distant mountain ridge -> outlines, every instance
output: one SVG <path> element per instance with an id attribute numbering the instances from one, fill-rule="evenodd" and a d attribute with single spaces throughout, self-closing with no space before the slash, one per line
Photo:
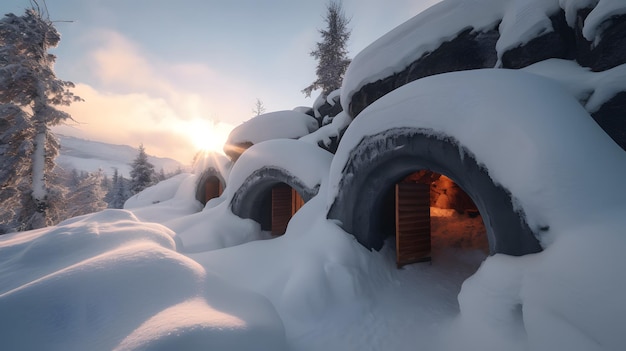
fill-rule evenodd
<path id="1" fill-rule="evenodd" d="M 112 175 L 115 168 L 125 177 L 130 177 L 130 164 L 135 159 L 138 154 L 138 149 L 127 145 L 118 145 L 66 136 L 57 134 L 61 145 L 60 155 L 56 158 L 56 163 L 62 167 L 68 169 L 76 169 L 80 171 L 94 172 L 101 168 L 107 175 Z M 154 165 L 157 172 L 163 169 L 166 173 L 175 171 L 180 168 L 185 169 L 184 165 L 173 159 L 153 156 L 149 156 L 149 161 Z"/>

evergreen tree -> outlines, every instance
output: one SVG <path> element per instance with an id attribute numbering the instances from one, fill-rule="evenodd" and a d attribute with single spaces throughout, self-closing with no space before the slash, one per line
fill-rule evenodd
<path id="1" fill-rule="evenodd" d="M 88 174 L 86 178 L 82 179 L 76 188 L 67 198 L 67 208 L 66 217 L 69 218 L 81 215 L 100 211 L 106 208 L 108 203 L 104 202 L 105 191 L 102 185 L 104 175 L 101 169 L 99 171 Z"/>
<path id="2" fill-rule="evenodd" d="M 332 1 L 325 6 L 327 11 L 325 19 L 328 28 L 319 31 L 322 36 L 322 41 L 317 43 L 316 49 L 310 53 L 318 62 L 316 71 L 317 79 L 309 86 L 301 91 L 309 98 L 313 90 L 321 89 L 323 95 L 327 95 L 331 92 L 340 88 L 341 86 L 344 74 L 351 60 L 347 57 L 347 45 L 351 32 L 348 28 L 349 20 L 345 17 L 341 1 L 330 0 Z"/>
<path id="3" fill-rule="evenodd" d="M 30 158 L 33 148 L 32 140 L 34 130 L 31 126 L 30 120 L 26 114 L 18 105 L 10 104 L 0 104 L 0 159 L 2 163 L 0 170 L 0 234 L 17 230 L 20 225 L 18 220 L 25 197 L 29 197 L 27 180 L 30 172 Z"/>
<path id="4" fill-rule="evenodd" d="M 143 144 L 140 144 L 138 156 L 135 159 L 131 165 L 131 169 L 130 173 L 131 179 L 130 189 L 132 194 L 136 194 L 157 182 L 154 165 L 149 162 Z"/>
<path id="5" fill-rule="evenodd" d="M 165 170 L 161 167 L 157 176 L 157 178 L 159 182 L 167 179 L 168 178 L 164 171 Z"/>
<path id="6" fill-rule="evenodd" d="M 39 8 L 37 2 L 33 0 L 33 8 L 27 9 L 24 15 L 18 16 L 11 13 L 0 19 L 0 140 L 0 160 L 3 170 L 0 174 L 0 210 L 1 230 L 25 230 L 38 228 L 53 224 L 61 206 L 65 192 L 62 186 L 52 182 L 55 165 L 54 160 L 58 153 L 59 143 L 50 130 L 51 126 L 57 125 L 71 118 L 68 114 L 54 107 L 68 105 L 81 99 L 68 90 L 73 87 L 73 83 L 57 79 L 52 67 L 56 57 L 47 51 L 57 46 L 60 36 L 50 20 Z"/>
<path id="7" fill-rule="evenodd" d="M 105 186 L 107 192 L 104 198 L 104 201 L 108 204 L 108 208 L 113 208 L 112 205 L 114 195 L 117 185 L 119 174 L 118 169 L 114 167 L 113 168 L 114 172 L 112 178 L 109 183 Z"/>
<path id="8" fill-rule="evenodd" d="M 117 182 L 114 183 L 113 192 L 111 202 L 109 202 L 109 208 L 122 209 L 126 201 L 131 195 L 129 189 L 128 181 L 120 174 L 117 178 Z"/>

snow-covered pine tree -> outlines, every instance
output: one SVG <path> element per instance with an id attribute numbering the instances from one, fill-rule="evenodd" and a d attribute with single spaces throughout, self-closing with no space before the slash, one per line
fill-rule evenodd
<path id="1" fill-rule="evenodd" d="M 116 179 L 113 184 L 111 199 L 109 203 L 109 208 L 122 209 L 126 200 L 131 196 L 130 192 L 128 189 L 128 181 L 120 174 Z"/>
<path id="2" fill-rule="evenodd" d="M 67 206 L 66 217 L 69 218 L 100 211 L 106 208 L 107 204 L 104 200 L 105 194 L 105 190 L 102 185 L 104 174 L 101 169 L 92 173 L 91 173 L 85 178 L 81 180 L 75 190 L 70 193 L 67 197 Z"/>
<path id="3" fill-rule="evenodd" d="M 351 32 L 348 28 L 349 20 L 344 14 L 341 1 L 331 0 L 326 7 L 327 11 L 325 21 L 327 24 L 327 28 L 319 31 L 322 36 L 322 41 L 317 43 L 316 49 L 310 53 L 318 62 L 316 71 L 317 79 L 302 91 L 307 97 L 311 96 L 313 90 L 321 89 L 323 95 L 327 95 L 331 92 L 341 87 L 344 74 L 351 60 L 347 57 L 347 45 Z"/>
<path id="4" fill-rule="evenodd" d="M 29 195 L 25 190 L 28 189 L 27 181 L 30 170 L 30 155 L 33 149 L 32 141 L 34 129 L 26 113 L 17 105 L 10 103 L 0 105 L 0 159 L 2 163 L 0 170 L 0 234 L 17 230 L 19 226 L 18 218 L 21 212 L 22 204 Z"/>
<path id="5" fill-rule="evenodd" d="M 119 174 L 119 172 L 117 168 L 113 167 L 114 173 L 109 183 L 104 186 L 107 192 L 105 196 L 104 201 L 108 203 L 108 208 L 114 208 L 112 204 L 114 197 L 115 192 L 117 185 Z"/>
<path id="6" fill-rule="evenodd" d="M 130 189 L 132 194 L 136 194 L 148 187 L 157 183 L 154 165 L 148 161 L 148 157 L 145 151 L 143 144 L 139 144 L 139 153 L 131 165 L 131 169 L 130 173 L 131 179 L 131 184 Z"/>
<path id="7" fill-rule="evenodd" d="M 0 118 L 2 126 L 0 132 L 4 135 L 0 161 L 5 172 L 0 177 L 1 199 L 9 199 L 15 206 L 15 201 L 19 201 L 20 205 L 9 210 L 3 205 L 2 224 L 6 227 L 25 230 L 43 227 L 54 223 L 53 216 L 49 216 L 49 212 L 57 212 L 55 201 L 62 201 L 64 190 L 61 186 L 50 183 L 55 165 L 54 160 L 58 153 L 59 144 L 49 128 L 71 118 L 69 114 L 59 110 L 53 106 L 68 105 L 81 99 L 68 90 L 73 87 L 73 83 L 57 79 L 53 69 L 55 56 L 48 53 L 49 49 L 56 47 L 60 40 L 60 36 L 49 17 L 38 6 L 37 1 L 32 0 L 33 8 L 27 9 L 24 15 L 18 16 L 10 13 L 0 20 Z M 12 214 L 12 220 L 6 219 Z"/>

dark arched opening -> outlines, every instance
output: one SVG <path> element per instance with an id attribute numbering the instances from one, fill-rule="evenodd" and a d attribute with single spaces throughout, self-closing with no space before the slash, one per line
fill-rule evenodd
<path id="1" fill-rule="evenodd" d="M 525 220 L 524 214 L 515 207 L 510 193 L 499 185 L 495 184 L 485 169 L 478 164 L 471 153 L 463 148 L 456 140 L 434 135 L 428 130 L 401 128 L 387 130 L 376 135 L 365 137 L 351 152 L 348 160 L 342 170 L 343 176 L 339 184 L 337 195 L 328 213 L 328 218 L 338 220 L 345 231 L 354 235 L 361 244 L 370 249 L 380 250 L 389 234 L 381 231 L 389 217 L 384 215 L 373 215 L 389 197 L 388 190 L 408 175 L 418 170 L 429 170 L 446 176 L 463 189 L 473 201 L 482 216 L 486 228 L 490 254 L 501 253 L 512 255 L 521 255 L 541 251 L 541 247 Z"/>
<path id="2" fill-rule="evenodd" d="M 211 199 L 216 198 L 222 195 L 225 186 L 224 181 L 219 172 L 212 168 L 210 168 L 202 174 L 198 183 L 196 190 L 196 199 L 204 205 Z"/>
<path id="3" fill-rule="evenodd" d="M 211 199 L 219 197 L 223 191 L 223 187 L 221 181 L 217 177 L 213 176 L 208 178 L 204 183 L 204 197 L 202 203 L 205 204 Z"/>
<path id="4" fill-rule="evenodd" d="M 253 219 L 261 225 L 261 229 L 277 236 L 284 234 L 291 218 L 301 207 L 317 193 L 319 187 L 309 188 L 297 178 L 282 169 L 268 167 L 260 169 L 252 173 L 235 193 L 231 202 L 231 211 L 240 217 Z"/>

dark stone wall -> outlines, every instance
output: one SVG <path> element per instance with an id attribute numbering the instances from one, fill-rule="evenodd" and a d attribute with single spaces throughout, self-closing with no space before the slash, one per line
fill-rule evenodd
<path id="1" fill-rule="evenodd" d="M 626 92 L 620 92 L 608 101 L 597 111 L 591 115 L 600 126 L 622 149 L 626 150 Z"/>
<path id="2" fill-rule="evenodd" d="M 497 27 L 485 32 L 475 32 L 472 28 L 468 28 L 463 31 L 455 38 L 450 41 L 445 42 L 437 49 L 432 52 L 425 53 L 422 57 L 414 62 L 402 71 L 384 79 L 366 85 L 359 91 L 353 95 L 350 105 L 350 115 L 354 117 L 376 100 L 403 85 L 421 78 L 437 74 L 449 72 L 494 67 L 497 61 L 497 53 L 495 47 L 499 34 Z"/>
<path id="3" fill-rule="evenodd" d="M 519 69 L 550 58 L 570 59 L 574 59 L 575 55 L 575 45 L 574 30 L 567 25 L 564 12 L 560 11 L 550 17 L 554 31 L 539 36 L 531 40 L 527 43 L 507 51 L 501 56 L 502 68 Z"/>
<path id="4" fill-rule="evenodd" d="M 585 19 L 593 8 L 588 8 L 579 11 L 577 15 L 575 29 L 575 44 L 576 52 L 575 54 L 577 62 L 583 66 L 592 68 L 591 70 L 597 72 L 606 70 L 617 66 L 626 63 L 626 15 L 614 16 L 604 23 L 602 30 L 602 40 L 595 45 L 582 36 L 582 29 Z"/>

